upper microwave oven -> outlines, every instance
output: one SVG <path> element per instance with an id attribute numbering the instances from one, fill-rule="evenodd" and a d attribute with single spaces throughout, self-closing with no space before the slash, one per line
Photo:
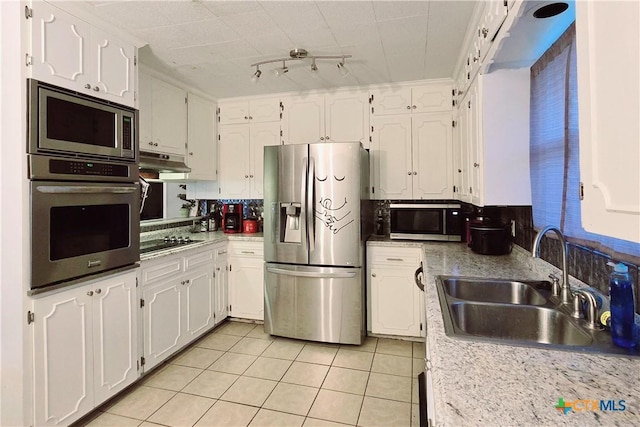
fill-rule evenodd
<path id="1" fill-rule="evenodd" d="M 461 209 L 461 205 L 457 204 L 390 204 L 390 239 L 426 240 L 447 241 L 455 241 L 460 242 L 462 239 L 463 221 Z"/>
<path id="2" fill-rule="evenodd" d="M 28 130 L 28 153 L 39 154 L 104 159 L 132 162 L 138 162 L 138 115 L 137 110 L 43 83 L 29 78 L 28 87 Z"/>

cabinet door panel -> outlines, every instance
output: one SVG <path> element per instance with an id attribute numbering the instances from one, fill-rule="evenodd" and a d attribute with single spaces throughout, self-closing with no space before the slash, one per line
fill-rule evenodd
<path id="1" fill-rule="evenodd" d="M 94 90 L 97 87 L 104 97 L 118 103 L 134 106 L 134 65 L 135 47 L 122 42 L 115 38 L 94 28 L 92 31 L 92 50 L 95 54 L 93 61 L 96 73 L 96 80 L 93 86 Z"/>
<path id="2" fill-rule="evenodd" d="M 412 142 L 413 162 L 414 170 L 418 172 L 413 178 L 413 197 L 417 199 L 449 199 L 453 197 L 452 186 L 452 129 L 450 113 L 436 113 L 412 117 Z"/>
<path id="3" fill-rule="evenodd" d="M 638 166 L 640 157 L 640 125 L 638 119 L 640 115 L 640 81 L 637 76 L 640 65 L 640 4 L 636 2 L 576 2 L 576 22 L 580 149 L 580 178 L 584 185 L 584 198 L 581 203 L 582 224 L 587 231 L 640 243 L 640 170 Z"/>
<path id="4" fill-rule="evenodd" d="M 44 2 L 37 2 L 33 8 L 32 31 L 32 52 L 33 56 L 32 77 L 47 82 L 71 89 L 80 90 L 88 81 L 88 75 L 90 63 L 87 53 L 86 45 L 90 42 L 90 26 L 61 10 Z"/>
<path id="5" fill-rule="evenodd" d="M 217 324 L 226 319 L 228 315 L 229 298 L 228 297 L 228 271 L 226 249 L 220 249 L 217 253 L 215 264 L 214 300 L 215 322 Z"/>
<path id="6" fill-rule="evenodd" d="M 138 377 L 136 363 L 138 354 L 137 347 L 137 319 L 138 307 L 136 303 L 136 274 L 132 273 L 107 280 L 96 285 L 93 290 L 93 335 L 95 390 L 95 405 L 98 405 L 133 382 Z"/>
<path id="7" fill-rule="evenodd" d="M 231 311 L 230 315 L 234 317 L 249 319 L 260 320 L 264 320 L 264 266 L 261 258 L 233 257 L 229 262 L 230 266 L 229 281 Z"/>
<path id="8" fill-rule="evenodd" d="M 452 109 L 452 100 L 451 85 L 434 85 L 420 86 L 412 88 L 412 113 L 423 113 L 449 111 Z"/>
<path id="9" fill-rule="evenodd" d="M 371 289 L 372 323 L 371 327 L 373 333 L 389 334 L 407 336 L 420 336 L 420 296 L 413 277 L 414 272 L 412 268 L 395 268 L 389 265 L 376 265 L 371 267 Z"/>
<path id="10" fill-rule="evenodd" d="M 64 292 L 35 300 L 33 305 L 37 318 L 34 324 L 34 391 L 35 425 L 68 425 L 94 408 L 93 382 L 93 362 L 91 340 L 92 327 L 91 310 L 91 298 L 87 293 L 91 288 L 87 286 L 74 291 Z"/>
<path id="11" fill-rule="evenodd" d="M 403 88 L 391 89 L 383 89 L 370 91 L 373 98 L 371 106 L 372 108 L 372 115 L 376 116 L 380 115 L 395 114 L 407 114 L 411 113 L 411 88 L 407 87 L 401 87 Z"/>
<path id="12" fill-rule="evenodd" d="M 274 98 L 270 99 L 263 99 L 253 100 L 249 102 L 249 115 L 251 123 L 276 122 L 280 122 L 280 103 L 278 98 Z"/>
<path id="13" fill-rule="evenodd" d="M 217 149 L 215 137 L 215 105 L 214 103 L 190 93 L 188 105 L 188 151 L 187 162 L 192 171 L 188 174 L 190 179 L 209 180 L 215 180 L 217 177 Z"/>
<path id="14" fill-rule="evenodd" d="M 158 79 L 152 78 L 152 99 L 152 126 L 154 143 L 158 143 L 158 147 L 153 147 L 155 151 L 184 155 L 186 151 L 187 135 L 187 117 L 186 92 L 179 88 Z"/>
<path id="15" fill-rule="evenodd" d="M 411 156 L 411 116 L 397 116 L 376 118 L 372 120 L 373 130 L 373 146 L 372 163 L 374 192 L 371 198 L 378 199 L 412 199 L 412 178 L 413 170 Z"/>
<path id="16" fill-rule="evenodd" d="M 250 140 L 250 133 L 248 125 L 228 125 L 226 126 L 220 126 L 219 155 L 221 160 L 219 166 L 220 193 L 222 198 L 241 198 L 250 197 L 249 164 Z"/>
<path id="17" fill-rule="evenodd" d="M 280 124 L 278 123 L 255 123 L 250 125 L 250 138 L 251 154 L 250 178 L 251 188 L 250 193 L 252 198 L 263 198 L 263 180 L 264 146 L 280 145 Z"/>
<path id="18" fill-rule="evenodd" d="M 369 105 L 366 93 L 343 93 L 345 94 L 327 95 L 325 99 L 325 116 L 326 122 L 325 133 L 329 140 L 333 142 L 362 142 L 367 148 L 369 144 Z"/>
<path id="19" fill-rule="evenodd" d="M 301 144 L 317 142 L 323 141 L 325 136 L 324 127 L 325 119 L 324 96 L 310 96 L 302 98 L 290 98 L 283 101 L 284 107 L 282 123 L 283 141 L 286 144 Z"/>
<path id="20" fill-rule="evenodd" d="M 237 102 L 221 102 L 219 105 L 220 110 L 219 117 L 219 121 L 220 125 L 249 123 L 249 106 L 247 101 L 239 101 Z"/>
<path id="21" fill-rule="evenodd" d="M 182 288 L 185 292 L 186 310 L 186 331 L 187 339 L 191 340 L 205 332 L 214 325 L 213 288 L 213 264 L 208 268 L 203 268 L 186 276 L 185 283 Z"/>
<path id="22" fill-rule="evenodd" d="M 143 298 L 145 302 L 143 309 L 145 331 L 144 332 L 144 353 L 146 361 L 145 370 L 150 369 L 162 361 L 180 347 L 182 343 L 182 326 L 183 318 L 180 286 L 180 282 L 176 280 L 171 282 L 163 283 L 143 290 Z"/>

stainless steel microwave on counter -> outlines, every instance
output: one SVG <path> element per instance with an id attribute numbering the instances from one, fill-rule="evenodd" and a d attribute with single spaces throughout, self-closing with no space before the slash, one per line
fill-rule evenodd
<path id="1" fill-rule="evenodd" d="M 390 204 L 390 239 L 449 241 L 459 242 L 462 240 L 463 223 L 461 205 L 457 204 Z"/>

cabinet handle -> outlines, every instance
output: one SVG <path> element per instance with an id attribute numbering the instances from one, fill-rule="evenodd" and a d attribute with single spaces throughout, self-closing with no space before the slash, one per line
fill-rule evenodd
<path id="1" fill-rule="evenodd" d="M 412 109 L 416 109 L 417 108 L 416 105 L 412 105 Z"/>
<path id="2" fill-rule="evenodd" d="M 190 279 L 188 279 L 185 281 L 187 285 L 188 284 L 190 283 Z"/>
<path id="3" fill-rule="evenodd" d="M 321 135 L 320 140 L 324 140 L 324 136 L 323 138 Z"/>
<path id="4" fill-rule="evenodd" d="M 96 86 L 92 88 L 94 89 L 93 90 L 97 92 L 101 91 L 99 90 L 101 89 L 97 86 Z"/>
<path id="5" fill-rule="evenodd" d="M 329 136 L 325 136 L 326 140 L 329 140 L 330 139 Z"/>
<path id="6" fill-rule="evenodd" d="M 85 84 L 84 88 L 85 87 L 87 89 L 91 89 L 91 85 L 89 84 Z"/>
<path id="7" fill-rule="evenodd" d="M 480 166 L 479 163 L 475 163 L 474 161 L 474 167 L 478 168 Z"/>
<path id="8" fill-rule="evenodd" d="M 254 251 L 243 251 L 245 250 L 241 251 L 242 254 L 254 254 Z"/>
<path id="9" fill-rule="evenodd" d="M 254 118 L 251 116 L 249 116 L 249 120 L 252 120 Z"/>
<path id="10" fill-rule="evenodd" d="M 245 175 L 245 178 L 249 178 L 249 176 L 247 175 Z"/>
<path id="11" fill-rule="evenodd" d="M 193 152 L 189 152 L 189 155 L 192 156 L 193 156 Z"/>
<path id="12" fill-rule="evenodd" d="M 153 146 L 154 143 L 151 141 L 148 143 L 148 145 Z"/>
<path id="13" fill-rule="evenodd" d="M 88 296 L 92 296 L 93 295 L 93 291 L 88 291 L 87 294 Z"/>
<path id="14" fill-rule="evenodd" d="M 216 271 L 220 271 L 221 270 L 219 266 L 218 268 L 217 266 Z"/>
<path id="15" fill-rule="evenodd" d="M 406 107 L 409 111 L 411 108 L 411 106 L 407 105 Z"/>
<path id="16" fill-rule="evenodd" d="M 250 118 L 248 116 L 244 116 L 244 119 L 247 120 Z"/>
<path id="17" fill-rule="evenodd" d="M 401 262 L 405 260 L 401 258 L 400 258 L 386 258 L 387 261 L 392 261 Z"/>
<path id="18" fill-rule="evenodd" d="M 252 178 L 255 176 L 251 174 L 249 177 Z"/>
<path id="19" fill-rule="evenodd" d="M 371 276 L 373 277 L 377 277 L 375 273 L 372 273 Z"/>
<path id="20" fill-rule="evenodd" d="M 414 170 L 413 175 L 417 175 L 417 171 L 415 171 Z"/>
<path id="21" fill-rule="evenodd" d="M 462 173 L 462 170 L 460 169 L 458 169 L 458 173 Z"/>
<path id="22" fill-rule="evenodd" d="M 482 34 L 484 38 L 487 38 L 489 32 L 488 28 L 483 27 L 481 31 Z"/>
<path id="23" fill-rule="evenodd" d="M 97 294 L 100 294 L 101 293 L 101 289 L 99 288 L 95 290 L 96 295 Z"/>
<path id="24" fill-rule="evenodd" d="M 222 251 L 218 252 L 218 255 L 222 255 L 227 253 L 227 250 Z"/>

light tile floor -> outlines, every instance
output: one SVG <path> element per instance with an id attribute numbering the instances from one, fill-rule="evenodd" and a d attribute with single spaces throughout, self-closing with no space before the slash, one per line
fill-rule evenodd
<path id="1" fill-rule="evenodd" d="M 317 426 L 419 426 L 417 374 L 424 368 L 424 343 L 369 337 L 361 346 L 322 344 L 269 336 L 263 332 L 263 325 L 228 321 L 142 380 L 131 391 L 99 410 L 87 426 Z"/>

